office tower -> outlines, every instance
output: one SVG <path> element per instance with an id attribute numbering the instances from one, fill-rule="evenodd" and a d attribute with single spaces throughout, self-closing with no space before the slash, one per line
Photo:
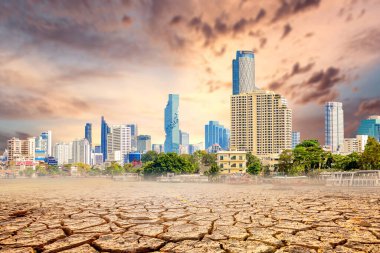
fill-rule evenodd
<path id="1" fill-rule="evenodd" d="M 356 135 L 356 137 L 354 138 L 345 138 L 344 141 L 344 146 L 343 153 L 346 154 L 350 154 L 354 152 L 361 153 L 363 152 L 367 143 L 368 139 L 368 135 Z"/>
<path id="2" fill-rule="evenodd" d="M 88 141 L 91 147 L 92 147 L 92 124 L 90 123 L 86 123 L 85 128 L 85 137 Z"/>
<path id="3" fill-rule="evenodd" d="M 103 160 L 104 162 L 107 158 L 107 135 L 109 134 L 110 130 L 109 126 L 108 125 L 103 116 L 101 118 L 101 152 L 103 155 Z"/>
<path id="4" fill-rule="evenodd" d="M 236 95 L 244 93 L 248 93 L 253 91 L 257 89 L 255 85 L 255 59 L 253 51 L 236 51 L 236 59 L 233 59 L 232 63 L 233 73 L 233 95 Z"/>
<path id="5" fill-rule="evenodd" d="M 43 132 L 37 137 L 35 139 L 35 148 L 36 161 L 42 162 L 46 159 L 45 158 L 53 155 L 52 149 L 52 131 L 48 130 L 50 131 Z"/>
<path id="6" fill-rule="evenodd" d="M 380 116 L 374 115 L 372 117 L 371 115 L 368 119 L 362 120 L 361 121 L 358 129 L 357 132 L 358 135 L 367 135 L 374 138 L 378 141 L 380 142 Z"/>
<path id="7" fill-rule="evenodd" d="M 12 139 L 8 140 L 7 144 L 8 156 L 8 161 L 10 165 L 14 162 L 34 162 L 35 160 L 35 138 L 33 137 L 23 140 L 13 137 Z"/>
<path id="8" fill-rule="evenodd" d="M 292 149 L 294 149 L 300 142 L 300 132 L 293 131 L 292 134 Z"/>
<path id="9" fill-rule="evenodd" d="M 58 143 L 54 145 L 54 157 L 56 158 L 58 165 L 62 165 L 70 163 L 69 162 L 69 144 L 61 142 Z"/>
<path id="10" fill-rule="evenodd" d="M 223 150 L 229 150 L 230 133 L 229 129 L 226 128 L 217 121 L 209 121 L 209 123 L 205 125 L 205 148 L 208 149 L 214 145 L 214 144 L 218 144 Z"/>
<path id="11" fill-rule="evenodd" d="M 137 151 L 140 153 L 146 153 L 146 152 L 151 150 L 152 145 L 151 144 L 151 136 L 149 135 L 139 135 L 137 138 Z"/>
<path id="12" fill-rule="evenodd" d="M 171 152 L 179 153 L 180 138 L 179 135 L 179 95 L 175 94 L 169 94 L 169 97 L 168 102 L 165 109 L 165 132 L 166 136 L 165 138 L 164 149 L 166 153 Z"/>
<path id="13" fill-rule="evenodd" d="M 232 150 L 252 152 L 254 155 L 263 156 L 273 154 L 279 154 L 286 149 L 291 149 L 292 141 L 292 111 L 287 106 L 287 101 L 282 96 L 271 91 L 260 90 L 256 90 L 252 92 L 231 96 L 231 136 L 230 145 Z"/>
<path id="14" fill-rule="evenodd" d="M 90 145 L 87 139 L 83 138 L 85 139 L 75 140 L 72 143 L 72 163 L 78 163 L 91 164 L 91 152 Z"/>
<path id="15" fill-rule="evenodd" d="M 156 152 L 157 153 L 162 153 L 164 152 L 164 148 L 162 144 L 152 144 L 152 150 Z"/>
<path id="16" fill-rule="evenodd" d="M 189 133 L 185 132 L 184 132 L 180 130 L 180 144 L 184 146 L 188 146 L 189 144 Z"/>
<path id="17" fill-rule="evenodd" d="M 126 126 L 130 127 L 131 131 L 131 150 L 133 151 L 137 151 L 137 140 L 138 132 L 138 128 L 137 124 L 129 124 Z"/>
<path id="18" fill-rule="evenodd" d="M 325 105 L 325 145 L 328 146 L 331 152 L 339 152 L 343 151 L 344 137 L 344 119 L 343 112 L 342 103 L 338 102 L 327 102 Z"/>
<path id="19" fill-rule="evenodd" d="M 113 161 L 117 161 L 122 163 L 124 159 L 124 156 L 131 152 L 131 128 L 127 125 L 114 125 L 110 127 L 110 131 L 108 135 L 107 136 L 107 154 L 110 156 L 106 158 L 108 159 L 106 160 Z"/>

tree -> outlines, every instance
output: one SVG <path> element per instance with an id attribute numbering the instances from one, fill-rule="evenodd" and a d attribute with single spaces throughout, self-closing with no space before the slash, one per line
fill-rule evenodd
<path id="1" fill-rule="evenodd" d="M 216 164 L 212 164 L 209 170 L 208 170 L 204 173 L 205 175 L 210 177 L 213 178 L 214 178 L 219 175 L 220 169 L 218 165 Z"/>
<path id="2" fill-rule="evenodd" d="M 109 175 L 120 175 L 124 173 L 125 171 L 124 169 L 119 163 L 115 162 L 111 162 L 110 167 L 109 165 L 106 169 L 106 173 Z"/>
<path id="3" fill-rule="evenodd" d="M 262 166 L 261 162 L 260 162 L 259 158 L 258 158 L 249 152 L 246 154 L 247 160 L 247 164 L 246 162 L 247 169 L 247 173 L 251 174 L 252 175 L 257 175 L 260 173 Z"/>
<path id="4" fill-rule="evenodd" d="M 83 163 L 77 163 L 73 165 L 77 167 L 77 171 L 82 175 L 86 175 L 90 172 L 91 168 L 91 166 L 87 164 Z"/>
<path id="5" fill-rule="evenodd" d="M 153 160 L 157 159 L 158 155 L 159 154 L 155 151 L 147 151 L 146 153 L 142 155 L 141 160 L 144 163 L 151 161 L 155 161 Z"/>
<path id="6" fill-rule="evenodd" d="M 380 144 L 376 139 L 372 137 L 368 137 L 368 140 L 363 153 L 361 157 L 361 163 L 364 169 L 371 170 L 379 169 L 380 165 Z"/>
<path id="7" fill-rule="evenodd" d="M 159 176 L 168 173 L 183 174 L 194 173 L 195 169 L 194 165 L 184 158 L 175 153 L 167 153 L 165 154 L 159 154 L 155 160 L 144 165 L 143 170 L 144 176 L 151 177 Z"/>
<path id="8" fill-rule="evenodd" d="M 279 171 L 280 171 L 287 175 L 291 169 L 293 165 L 294 156 L 293 155 L 293 151 L 289 149 L 285 149 L 280 155 L 279 160 Z"/>
<path id="9" fill-rule="evenodd" d="M 306 140 L 297 145 L 293 151 L 294 159 L 294 163 L 293 161 L 294 166 L 300 166 L 304 168 L 305 173 L 308 173 L 316 169 L 320 169 L 322 167 L 324 159 L 324 152 L 319 143 L 317 140 Z"/>

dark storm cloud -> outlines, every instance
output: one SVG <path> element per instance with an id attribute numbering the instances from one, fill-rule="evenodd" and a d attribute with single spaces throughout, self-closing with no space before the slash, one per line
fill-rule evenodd
<path id="1" fill-rule="evenodd" d="M 358 115 L 364 116 L 373 115 L 380 115 L 380 98 L 373 98 L 361 102 L 359 105 L 358 109 L 355 114 Z"/>
<path id="2" fill-rule="evenodd" d="M 175 25 L 180 23 L 182 22 L 184 18 L 180 15 L 176 15 L 175 17 L 174 15 L 170 22 L 171 25 Z"/>
<path id="3" fill-rule="evenodd" d="M 270 83 L 268 87 L 272 90 L 277 90 L 281 87 L 286 84 L 288 80 L 294 76 L 299 74 L 303 74 L 308 72 L 313 68 L 314 64 L 315 63 L 310 63 L 304 66 L 301 66 L 299 62 L 297 62 L 293 65 L 292 69 L 293 70 L 289 73 L 284 74 L 280 79 Z"/>
<path id="4" fill-rule="evenodd" d="M 283 33 L 281 37 L 281 39 L 284 39 L 292 30 L 292 26 L 291 28 L 290 24 L 286 24 L 283 28 Z"/>
<path id="5" fill-rule="evenodd" d="M 322 0 L 280 0 L 280 5 L 276 11 L 274 16 L 272 20 L 274 22 L 291 15 L 297 14 L 297 13 L 309 10 L 309 9 L 318 7 L 321 1 Z"/>
<path id="6" fill-rule="evenodd" d="M 261 20 L 266 16 L 266 12 L 265 9 L 261 8 L 257 14 L 255 20 L 255 22 L 259 22 Z"/>

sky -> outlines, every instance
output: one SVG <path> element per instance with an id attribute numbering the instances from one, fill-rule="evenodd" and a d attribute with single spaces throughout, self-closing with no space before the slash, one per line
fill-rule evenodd
<path id="1" fill-rule="evenodd" d="M 84 137 L 84 126 L 87 121 L 93 123 L 93 143 L 100 143 L 100 118 L 103 114 L 109 124 L 138 123 L 139 133 L 152 135 L 152 143 L 164 143 L 164 111 L 169 93 L 180 94 L 180 129 L 190 133 L 190 143 L 196 143 L 204 141 L 204 125 L 210 120 L 217 120 L 229 128 L 230 122 L 229 104 L 232 91 L 232 62 L 237 50 L 254 50 L 256 63 L 256 85 L 260 88 L 276 91 L 288 99 L 289 106 L 293 111 L 293 130 L 300 131 L 302 139 L 318 138 L 324 144 L 324 103 L 328 101 L 343 101 L 346 137 L 354 136 L 360 120 L 380 112 L 380 0 L 277 0 L 270 1 L 228 0 L 139 0 L 53 0 L 49 1 L 31 0 L 0 0 L 0 147 L 4 149 L 7 139 L 13 137 L 37 136 L 41 131 L 52 130 L 54 142 L 71 140 Z"/>

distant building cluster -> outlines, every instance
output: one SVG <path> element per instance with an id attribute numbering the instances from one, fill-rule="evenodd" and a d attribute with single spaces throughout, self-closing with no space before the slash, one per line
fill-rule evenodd
<path id="1" fill-rule="evenodd" d="M 232 60 L 232 94 L 230 98 L 230 129 L 224 126 L 214 119 L 204 125 L 204 142 L 191 144 L 189 132 L 181 130 L 179 109 L 180 105 L 180 94 L 169 94 L 168 99 L 164 112 L 164 122 L 165 142 L 162 144 L 152 143 L 151 135 L 139 134 L 137 123 L 109 125 L 102 115 L 100 122 L 100 145 L 93 145 L 93 130 L 92 123 L 86 123 L 84 129 L 84 138 L 76 139 L 70 142 L 58 142 L 53 145 L 53 138 L 52 131 L 45 131 L 37 136 L 24 139 L 12 138 L 8 141 L 6 150 L 0 158 L 0 162 L 6 162 L 8 166 L 23 168 L 43 163 L 51 165 L 60 165 L 82 163 L 95 166 L 110 162 L 116 162 L 121 164 L 141 162 L 142 154 L 151 151 L 162 153 L 174 152 L 178 154 L 192 154 L 197 151 L 204 150 L 210 153 L 217 153 L 218 164 L 221 168 L 223 173 L 240 173 L 246 171 L 246 152 L 252 153 L 260 159 L 264 165 L 274 166 L 278 161 L 279 156 L 285 149 L 294 149 L 301 141 L 301 133 L 292 129 L 292 111 L 288 106 L 287 100 L 279 93 L 257 88 L 255 80 L 255 54 L 251 51 L 237 51 L 236 58 Z M 361 121 L 355 137 L 351 138 L 344 138 L 344 115 L 343 104 L 339 102 L 327 102 L 324 107 L 325 121 L 325 138 L 324 149 L 339 154 L 349 154 L 353 152 L 363 152 L 369 136 L 373 137 L 380 141 L 380 116 L 372 116 Z"/>

